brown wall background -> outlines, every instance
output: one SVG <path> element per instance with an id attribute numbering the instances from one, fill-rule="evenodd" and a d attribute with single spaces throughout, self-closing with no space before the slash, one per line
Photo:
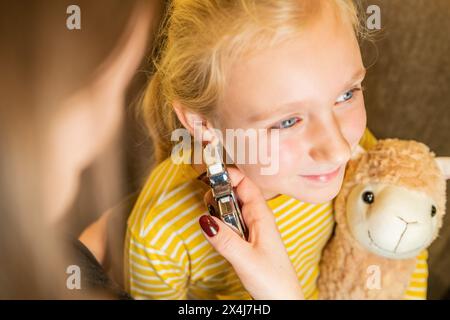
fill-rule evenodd
<path id="1" fill-rule="evenodd" d="M 368 126 L 378 138 L 396 137 L 404 139 L 414 139 L 425 143 L 438 155 L 450 155 L 450 0 L 372 0 L 365 3 L 378 5 L 381 9 L 382 25 L 383 30 L 376 44 L 378 55 L 375 65 L 369 69 L 365 84 L 366 89 L 365 98 L 368 115 Z M 450 286 L 450 219 L 447 215 L 440 236 L 430 248 L 429 269 L 429 288 L 428 297 L 435 300 L 443 296 Z M 363 52 L 368 64 L 377 55 L 374 46 L 364 45 Z M 447 212 L 450 211 L 449 199 L 450 183 L 447 183 Z"/>
<path id="2" fill-rule="evenodd" d="M 382 31 L 378 36 L 375 45 L 365 43 L 361 47 L 368 72 L 365 84 L 365 96 L 369 127 L 378 138 L 396 137 L 404 139 L 413 139 L 426 143 L 438 155 L 450 155 L 450 0 L 372 0 L 364 2 L 364 8 L 373 3 L 381 7 Z M 151 146 L 142 126 L 134 115 L 134 103 L 148 77 L 149 64 L 146 59 L 137 73 L 129 89 L 127 115 L 120 135 L 94 164 L 85 171 L 81 185 L 82 191 L 75 203 L 69 219 L 62 222 L 75 234 L 79 233 L 84 227 L 109 208 L 113 208 L 117 213 L 116 223 L 111 226 L 112 243 L 110 261 L 115 279 L 121 282 L 121 242 L 124 222 L 131 209 L 133 202 L 133 196 L 139 189 L 148 172 L 151 162 Z M 430 248 L 429 271 L 430 269 L 428 298 L 437 299 L 442 298 L 450 287 L 450 218 L 446 217 L 440 236 Z M 447 213 L 450 208 L 447 197 Z"/>

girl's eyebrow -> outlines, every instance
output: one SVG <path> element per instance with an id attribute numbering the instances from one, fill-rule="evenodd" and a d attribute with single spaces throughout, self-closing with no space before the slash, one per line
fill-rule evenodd
<path id="1" fill-rule="evenodd" d="M 250 116 L 248 119 L 249 122 L 259 122 L 264 120 L 274 115 L 282 113 L 284 109 L 291 108 L 295 105 L 297 107 L 303 103 L 300 101 L 292 101 L 294 102 L 289 102 L 278 106 L 277 111 L 270 110 L 267 112 L 260 113 Z M 355 84 L 355 82 L 359 80 L 363 80 L 366 74 L 366 68 L 362 68 L 357 70 L 354 74 L 346 83 L 342 90 L 342 92 L 346 90 L 351 86 Z"/>

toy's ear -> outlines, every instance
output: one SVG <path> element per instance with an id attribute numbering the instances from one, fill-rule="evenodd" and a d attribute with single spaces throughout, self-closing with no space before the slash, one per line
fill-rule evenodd
<path id="1" fill-rule="evenodd" d="M 355 159 L 356 158 L 360 155 L 367 152 L 366 151 L 364 148 L 363 148 L 358 144 L 353 148 L 351 156 L 351 159 Z"/>
<path id="2" fill-rule="evenodd" d="M 444 176 L 447 180 L 450 179 L 450 157 L 436 157 L 435 159 Z"/>

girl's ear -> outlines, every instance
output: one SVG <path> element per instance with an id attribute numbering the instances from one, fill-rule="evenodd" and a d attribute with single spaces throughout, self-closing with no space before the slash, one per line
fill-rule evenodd
<path id="1" fill-rule="evenodd" d="M 442 173 L 447 180 L 449 180 L 450 178 L 450 157 L 436 157 L 435 159 Z"/>
<path id="2" fill-rule="evenodd" d="M 199 114 L 188 111 L 179 101 L 174 101 L 173 106 L 178 118 L 181 123 L 189 132 L 194 138 L 197 138 L 207 142 L 211 141 L 213 136 L 209 127 L 207 120 Z"/>

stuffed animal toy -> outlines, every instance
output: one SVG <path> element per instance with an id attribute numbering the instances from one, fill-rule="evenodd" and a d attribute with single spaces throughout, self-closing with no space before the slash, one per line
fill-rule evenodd
<path id="1" fill-rule="evenodd" d="M 367 151 L 363 151 L 349 161 L 341 191 L 336 198 L 334 204 L 336 226 L 332 237 L 323 251 L 318 286 L 320 299 L 402 299 L 406 290 L 416 265 L 416 256 L 430 245 L 437 236 L 445 213 L 446 191 L 446 181 L 450 173 L 450 158 L 437 158 L 426 145 L 418 142 L 395 139 L 380 140 Z M 370 283 L 369 278 L 375 270 L 379 276 L 379 287 Z"/>

